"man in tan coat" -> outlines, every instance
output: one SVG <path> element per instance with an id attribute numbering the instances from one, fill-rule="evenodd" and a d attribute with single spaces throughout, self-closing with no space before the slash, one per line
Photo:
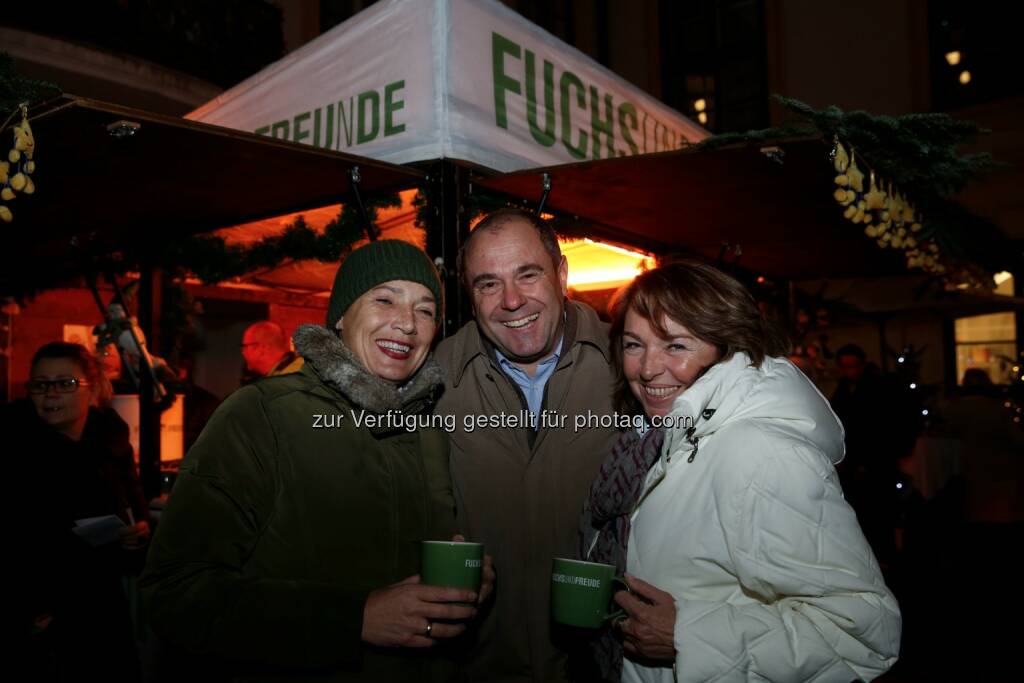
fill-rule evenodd
<path id="1" fill-rule="evenodd" d="M 459 274 L 472 297 L 475 319 L 439 346 L 436 357 L 447 372 L 446 386 L 436 412 L 456 415 L 458 427 L 451 437 L 451 465 L 462 530 L 470 540 L 482 542 L 493 556 L 498 577 L 493 605 L 483 621 L 467 672 L 473 681 L 567 681 L 566 634 L 550 627 L 549 596 L 552 557 L 575 557 L 580 509 L 596 474 L 619 434 L 614 427 L 577 427 L 577 419 L 613 415 L 607 327 L 587 305 L 567 300 L 567 265 L 550 225 L 520 210 L 501 210 L 485 218 L 471 234 L 460 254 Z"/>

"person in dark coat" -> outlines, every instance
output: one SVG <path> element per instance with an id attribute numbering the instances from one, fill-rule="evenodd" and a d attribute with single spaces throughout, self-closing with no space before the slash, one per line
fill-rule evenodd
<path id="1" fill-rule="evenodd" d="M 866 354 L 859 346 L 848 344 L 836 351 L 836 360 L 841 376 L 840 383 L 830 402 L 845 430 L 846 456 L 837 468 L 846 498 L 856 512 L 865 534 L 883 568 L 887 569 L 896 557 L 896 528 L 899 524 L 899 460 L 911 453 L 918 430 L 917 415 L 906 388 L 894 377 L 884 374 L 874 365 L 867 362 Z"/>
<path id="2" fill-rule="evenodd" d="M 481 591 L 422 585 L 419 574 L 419 541 L 456 539 L 457 523 L 448 464 L 448 441 L 440 426 L 431 426 L 429 411 L 443 382 L 440 368 L 428 353 L 442 314 L 440 281 L 429 257 L 416 247 L 394 240 L 382 240 L 353 251 L 340 266 L 330 298 L 326 325 L 304 325 L 295 332 L 295 345 L 306 361 L 300 371 L 261 379 L 236 391 L 221 404 L 186 457 L 169 498 L 140 584 L 152 627 L 162 641 L 236 680 L 370 682 L 459 680 L 457 639 L 493 586 L 493 570 L 485 557 Z"/>
<path id="3" fill-rule="evenodd" d="M 138 478 L 127 425 L 114 411 L 94 406 L 103 378 L 95 358 L 81 345 L 54 341 L 41 347 L 34 356 L 27 388 L 30 396 L 3 407 L 0 426 L 11 447 L 7 465 L 14 474 L 8 500 L 18 516 L 9 518 L 16 539 L 15 582 L 17 632 L 24 645 L 17 651 L 28 658 L 35 680 L 66 681 L 90 680 L 139 681 L 140 671 L 123 577 L 141 570 L 149 529 L 147 505 Z M 120 521 L 108 540 L 88 540 L 73 531 L 87 519 L 108 516 Z"/>

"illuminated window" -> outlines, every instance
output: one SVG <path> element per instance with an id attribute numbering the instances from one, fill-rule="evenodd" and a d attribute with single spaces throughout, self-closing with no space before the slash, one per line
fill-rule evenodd
<path id="1" fill-rule="evenodd" d="M 958 318 L 955 322 L 957 385 L 962 384 L 964 374 L 967 369 L 981 369 L 987 372 L 994 384 L 1010 384 L 1018 374 L 1013 368 L 1019 367 L 1016 361 L 1016 343 L 1017 335 L 1015 315 L 1010 312 Z M 997 278 L 996 294 L 1013 294 L 1013 277 L 1008 273 L 1001 273 Z"/>

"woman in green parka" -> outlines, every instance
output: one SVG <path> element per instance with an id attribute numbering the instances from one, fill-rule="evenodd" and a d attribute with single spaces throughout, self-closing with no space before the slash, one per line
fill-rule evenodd
<path id="1" fill-rule="evenodd" d="M 419 540 L 452 538 L 456 529 L 444 430 L 422 426 L 442 385 L 441 369 L 428 354 L 441 314 L 441 288 L 435 268 L 423 251 L 403 242 L 387 240 L 368 244 L 348 256 L 337 273 L 329 304 L 327 327 L 304 325 L 294 334 L 296 349 L 306 360 L 301 372 L 268 378 L 238 390 L 223 403 L 187 455 L 152 544 L 141 586 L 151 625 L 165 641 L 205 658 L 206 664 L 237 680 L 414 681 L 452 679 L 457 671 L 450 665 L 451 639 L 461 634 L 479 605 L 491 590 L 494 575 L 488 560 L 480 593 L 421 585 L 417 576 Z"/>

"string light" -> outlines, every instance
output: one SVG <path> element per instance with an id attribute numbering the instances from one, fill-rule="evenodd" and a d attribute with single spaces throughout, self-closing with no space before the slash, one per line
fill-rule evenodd
<path id="1" fill-rule="evenodd" d="M 911 390 L 913 390 L 917 388 L 917 384 L 915 383 L 910 383 L 909 387 L 910 387 Z"/>
<path id="2" fill-rule="evenodd" d="M 955 50 L 946 53 L 945 58 L 947 62 L 950 66 L 955 66 L 959 64 L 961 60 L 961 55 L 960 51 Z"/>
<path id="3" fill-rule="evenodd" d="M 704 112 L 706 109 L 706 101 L 704 98 L 700 98 L 694 101 L 694 107 L 695 111 L 700 112 Z"/>
<path id="4" fill-rule="evenodd" d="M 971 72 L 968 70 L 963 70 L 959 76 L 959 81 L 962 85 L 966 85 L 970 83 L 972 78 Z"/>

